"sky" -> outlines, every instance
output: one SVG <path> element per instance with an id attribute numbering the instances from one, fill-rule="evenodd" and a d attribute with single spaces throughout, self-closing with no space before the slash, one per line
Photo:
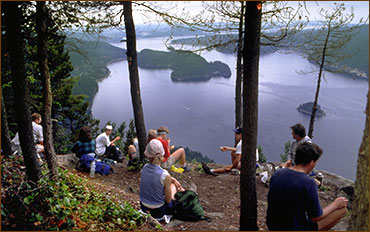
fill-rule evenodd
<path id="1" fill-rule="evenodd" d="M 358 22 L 361 17 L 366 19 L 369 14 L 369 1 L 306 1 L 306 5 L 308 10 L 310 14 L 311 20 L 319 19 L 319 15 L 318 13 L 319 6 L 327 8 L 329 9 L 334 7 L 334 2 L 339 3 L 345 3 L 345 5 L 349 10 L 351 6 L 354 8 L 355 17 L 354 22 Z M 183 8 L 193 14 L 199 13 L 202 8 L 202 1 L 162 1 L 158 3 L 166 7 L 172 5 L 174 8 L 171 13 L 175 12 L 179 14 Z M 145 17 L 143 17 L 140 11 L 134 11 L 133 13 L 135 24 L 142 24 L 148 21 Z M 296 1 L 291 1 L 290 4 L 294 7 L 298 6 Z M 135 7 L 132 8 L 135 10 Z"/>

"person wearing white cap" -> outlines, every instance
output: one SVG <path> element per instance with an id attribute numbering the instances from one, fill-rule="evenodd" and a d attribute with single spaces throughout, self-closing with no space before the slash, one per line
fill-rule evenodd
<path id="1" fill-rule="evenodd" d="M 95 153 L 96 153 L 98 157 L 103 157 L 118 160 L 119 157 L 118 157 L 121 152 L 119 150 L 115 145 L 114 142 L 115 142 L 120 139 L 120 136 L 115 137 L 111 142 L 109 136 L 110 134 L 111 136 L 113 129 L 114 128 L 110 125 L 106 125 L 105 130 L 105 132 L 101 133 L 96 139 L 96 149 Z"/>
<path id="2" fill-rule="evenodd" d="M 149 162 L 142 169 L 141 173 L 140 192 L 140 200 L 141 210 L 146 213 L 150 213 L 154 218 L 161 218 L 165 215 L 172 215 L 173 211 L 174 197 L 175 193 L 179 191 L 186 191 L 181 185 L 175 178 L 171 177 L 167 170 L 162 169 L 160 166 L 164 157 L 165 152 L 161 142 L 157 139 L 152 139 L 146 147 L 144 154 L 148 158 Z"/>

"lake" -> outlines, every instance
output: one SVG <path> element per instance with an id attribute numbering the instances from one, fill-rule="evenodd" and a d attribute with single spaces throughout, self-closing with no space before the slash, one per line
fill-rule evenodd
<path id="1" fill-rule="evenodd" d="M 171 70 L 153 70 L 139 69 L 141 93 L 145 118 L 146 130 L 164 125 L 168 127 L 172 144 L 186 146 L 211 158 L 217 163 L 230 164 L 230 155 L 219 150 L 220 145 L 234 146 L 234 117 L 235 67 L 236 59 L 234 55 L 211 51 L 200 54 L 208 61 L 214 61 L 218 60 L 228 64 L 232 72 L 231 78 L 213 78 L 206 82 L 184 83 L 172 82 L 170 78 Z M 308 129 L 310 116 L 299 112 L 295 109 L 302 103 L 313 101 L 316 88 L 317 72 L 306 75 L 296 73 L 301 70 L 309 70 L 316 67 L 297 54 L 276 53 L 260 56 L 259 98 L 258 143 L 263 147 L 263 152 L 269 161 L 280 161 L 280 153 L 284 153 L 284 145 L 287 141 L 292 140 L 290 125 L 300 122 Z M 316 168 L 339 174 L 349 179 L 355 180 L 358 151 L 364 130 L 366 98 L 369 84 L 367 80 L 353 79 L 342 74 L 325 73 L 325 81 L 322 81 L 319 103 L 327 115 L 316 119 L 313 141 L 323 148 L 324 153 Z M 101 128 L 109 120 L 121 124 L 124 120 L 128 124 L 129 120 L 134 117 L 131 102 L 127 61 L 118 61 L 107 66 L 111 73 L 109 77 L 99 82 L 99 89 L 93 101 L 91 109 L 94 117 L 101 120 Z M 165 50 L 163 38 L 137 39 L 138 52 L 146 48 L 156 50 Z M 112 44 L 118 47 L 125 48 L 125 43 Z"/>

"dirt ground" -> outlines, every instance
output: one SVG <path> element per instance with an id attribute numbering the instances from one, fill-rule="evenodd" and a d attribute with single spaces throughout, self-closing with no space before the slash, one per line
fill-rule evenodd
<path id="1" fill-rule="evenodd" d="M 192 171 L 181 175 L 170 170 L 170 174 L 178 180 L 186 190 L 193 182 L 197 187 L 197 191 L 201 204 L 205 210 L 205 214 L 211 218 L 211 221 L 185 222 L 177 220 L 172 220 L 169 224 L 161 223 L 165 230 L 174 230 L 178 231 L 183 230 L 197 231 L 208 230 L 239 230 L 240 202 L 240 193 L 239 184 L 240 176 L 229 173 L 216 176 L 207 175 L 200 169 L 200 165 L 196 164 L 190 164 Z M 73 168 L 69 168 L 72 172 L 88 179 L 89 184 L 95 185 L 98 190 L 106 191 L 108 195 L 114 195 L 122 202 L 127 201 L 137 209 L 139 209 L 139 196 L 140 172 L 133 172 L 128 170 L 125 163 L 114 165 L 114 173 L 104 177 L 96 173 L 95 178 L 90 178 L 88 173 L 79 172 Z M 265 218 L 267 207 L 267 199 L 268 187 L 263 184 L 258 176 L 256 178 L 256 184 L 258 204 L 258 224 L 259 230 L 268 230 L 265 222 Z M 336 187 L 327 185 L 327 191 L 319 193 L 321 203 L 323 207 L 327 205 L 336 198 Z M 345 231 L 348 223 L 348 215 L 343 222 L 337 226 L 332 229 Z M 155 228 L 147 223 L 140 230 L 155 230 Z M 212 168 L 220 167 L 220 165 L 214 164 L 208 164 Z"/>

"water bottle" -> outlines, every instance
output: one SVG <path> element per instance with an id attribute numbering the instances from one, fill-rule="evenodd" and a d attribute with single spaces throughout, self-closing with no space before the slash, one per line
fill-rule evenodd
<path id="1" fill-rule="evenodd" d="M 90 177 L 92 177 L 92 179 L 95 175 L 95 160 L 91 163 L 90 172 Z"/>

